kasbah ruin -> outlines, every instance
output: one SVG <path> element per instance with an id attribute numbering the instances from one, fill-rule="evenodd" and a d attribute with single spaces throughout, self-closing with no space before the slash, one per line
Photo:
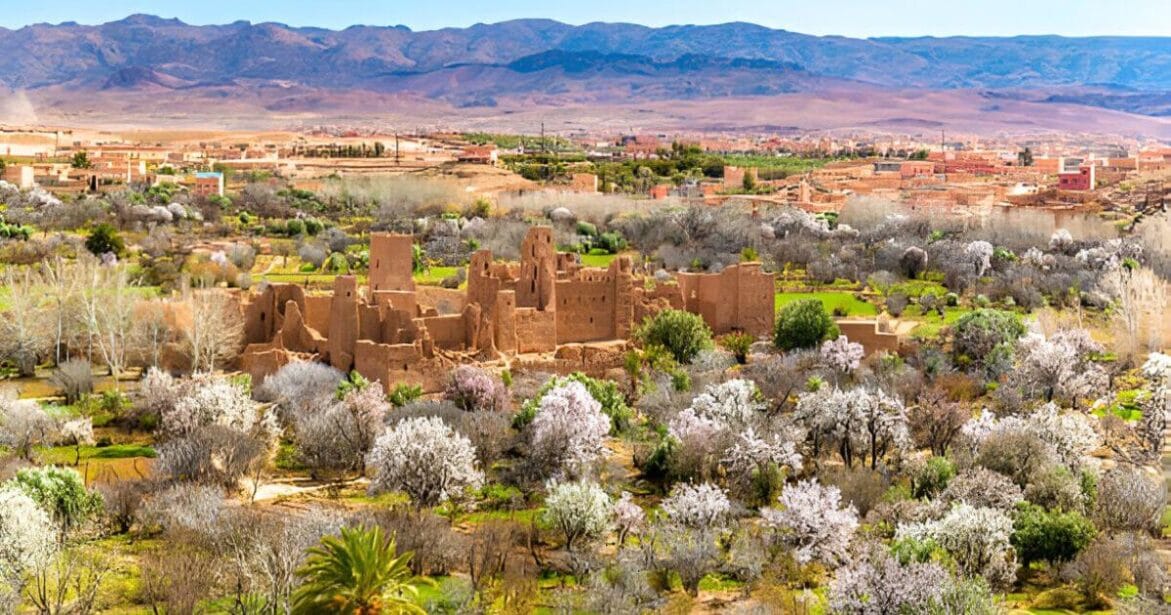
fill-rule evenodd
<path id="1" fill-rule="evenodd" d="M 449 366 L 468 361 L 490 362 L 509 355 L 516 366 L 562 373 L 578 371 L 598 376 L 621 366 L 633 329 L 647 317 L 667 308 L 682 309 L 701 315 L 715 334 L 743 331 L 759 337 L 769 335 L 774 321 L 774 275 L 763 271 L 759 262 L 748 262 L 730 266 L 717 273 L 677 273 L 669 280 L 636 274 L 630 257 L 618 257 L 606 268 L 582 267 L 576 254 L 556 252 L 550 227 L 533 227 L 524 238 L 520 263 L 494 262 L 490 250 L 478 250 L 469 264 L 466 291 L 416 286 L 412 276 L 412 236 L 383 233 L 371 235 L 369 288 L 360 288 L 356 276 L 337 276 L 330 295 L 310 294 L 297 284 L 269 284 L 241 300 L 245 323 L 245 346 L 240 367 L 258 383 L 292 360 L 318 360 L 344 371 L 354 370 L 387 389 L 404 382 L 433 393 L 442 390 Z M 884 342 L 871 322 L 856 329 L 845 323 L 850 336 L 872 346 Z"/>

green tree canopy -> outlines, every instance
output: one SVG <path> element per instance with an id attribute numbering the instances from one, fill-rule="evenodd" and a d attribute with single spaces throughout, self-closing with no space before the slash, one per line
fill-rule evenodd
<path id="1" fill-rule="evenodd" d="M 774 342 L 777 347 L 783 350 L 814 347 L 824 340 L 838 338 L 839 331 L 830 314 L 819 299 L 803 299 L 785 305 L 778 315 L 775 329 Z"/>

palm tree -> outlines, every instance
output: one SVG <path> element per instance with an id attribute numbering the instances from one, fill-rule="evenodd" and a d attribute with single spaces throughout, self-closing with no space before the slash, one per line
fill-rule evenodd
<path id="1" fill-rule="evenodd" d="M 431 584 L 429 580 L 412 576 L 408 565 L 413 553 L 396 554 L 395 540 L 385 538 L 380 527 L 368 528 L 342 528 L 339 536 L 327 536 L 322 539 L 321 544 L 309 550 L 305 564 L 298 570 L 298 574 L 304 581 L 294 594 L 292 612 L 297 615 L 343 614 L 348 615 L 404 614 L 424 615 L 425 611 L 411 600 L 418 595 L 419 586 Z"/>

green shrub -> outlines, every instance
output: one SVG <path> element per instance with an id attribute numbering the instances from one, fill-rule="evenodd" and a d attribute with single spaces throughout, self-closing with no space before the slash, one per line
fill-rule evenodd
<path id="1" fill-rule="evenodd" d="M 779 313 L 775 327 L 774 343 L 779 349 L 786 350 L 815 347 L 823 340 L 836 338 L 840 332 L 820 299 L 803 299 L 786 304 Z"/>
<path id="2" fill-rule="evenodd" d="M 988 358 L 998 346 L 1011 350 L 1011 344 L 1023 335 L 1026 329 L 1019 316 L 1013 313 L 993 309 L 981 308 L 965 314 L 958 319 L 952 328 L 953 340 L 953 353 L 956 358 L 964 357 L 979 364 L 988 364 Z"/>
<path id="3" fill-rule="evenodd" d="M 290 236 L 299 236 L 305 232 L 305 225 L 300 219 L 289 219 L 285 225 L 285 233 Z"/>
<path id="4" fill-rule="evenodd" d="M 1059 563 L 1071 560 L 1092 541 L 1097 532 L 1092 522 L 1078 512 L 1050 512 L 1039 506 L 1025 503 L 1018 506 L 1011 542 L 1025 566 L 1034 561 L 1045 561 L 1051 563 Z"/>
<path id="5" fill-rule="evenodd" d="M 404 383 L 398 383 L 392 389 L 388 397 L 389 402 L 396 407 L 402 407 L 419 398 L 424 394 L 421 386 Z"/>
<path id="6" fill-rule="evenodd" d="M 636 339 L 645 346 L 662 346 L 681 364 L 689 364 L 701 350 L 712 348 L 712 331 L 699 315 L 680 310 L 666 309 L 651 317 L 647 318 L 635 333 Z"/>
<path id="7" fill-rule="evenodd" d="M 613 254 L 617 254 L 626 248 L 628 244 L 625 238 L 620 234 L 616 232 L 607 232 L 601 234 L 598 239 L 597 245 L 608 253 Z"/>
<path id="8" fill-rule="evenodd" d="M 598 233 L 596 226 L 594 224 L 584 221 L 579 221 L 576 225 L 576 230 L 577 234 L 590 237 L 595 237 Z"/>
<path id="9" fill-rule="evenodd" d="M 21 469 L 6 485 L 20 490 L 40 505 L 64 531 L 68 530 L 82 523 L 100 511 L 102 506 L 102 496 L 87 490 L 79 473 L 72 469 L 53 466 Z"/>
<path id="10" fill-rule="evenodd" d="M 734 332 L 722 336 L 718 341 L 721 346 L 734 355 L 739 364 L 745 364 L 750 349 L 756 338 L 752 335 L 744 332 Z"/>
<path id="11" fill-rule="evenodd" d="M 930 498 L 943 491 L 956 474 L 955 465 L 945 457 L 935 456 L 928 460 L 926 464 L 920 469 L 912 479 L 912 495 L 916 498 Z"/>
<path id="12" fill-rule="evenodd" d="M 93 254 L 99 256 L 106 253 L 112 253 L 116 255 L 122 254 L 125 248 L 124 241 L 113 226 L 108 223 L 100 223 L 91 230 L 85 242 L 86 249 Z"/>

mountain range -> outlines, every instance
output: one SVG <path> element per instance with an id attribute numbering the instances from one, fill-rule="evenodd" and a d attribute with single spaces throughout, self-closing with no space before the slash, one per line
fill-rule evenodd
<path id="1" fill-rule="evenodd" d="M 837 100 L 918 91 L 965 91 L 985 109 L 1010 101 L 1038 105 L 1089 106 L 1148 116 L 1171 116 L 1171 38 L 1022 36 L 1017 37 L 877 38 L 818 37 L 746 23 L 655 28 L 622 23 L 593 23 L 577 26 L 537 19 L 415 32 L 405 27 L 352 26 L 341 31 L 242 21 L 224 25 L 197 26 L 147 15 L 136 15 L 102 25 L 36 24 L 13 30 L 0 28 L 0 86 L 29 96 L 40 111 L 97 112 L 101 106 L 129 104 L 131 94 L 144 92 L 179 106 L 218 102 L 232 109 L 243 100 L 256 109 L 287 112 L 317 112 L 337 107 L 360 116 L 364 99 L 383 109 L 428 105 L 457 110 L 525 109 L 535 106 L 622 105 L 669 101 L 706 101 L 805 94 Z"/>

